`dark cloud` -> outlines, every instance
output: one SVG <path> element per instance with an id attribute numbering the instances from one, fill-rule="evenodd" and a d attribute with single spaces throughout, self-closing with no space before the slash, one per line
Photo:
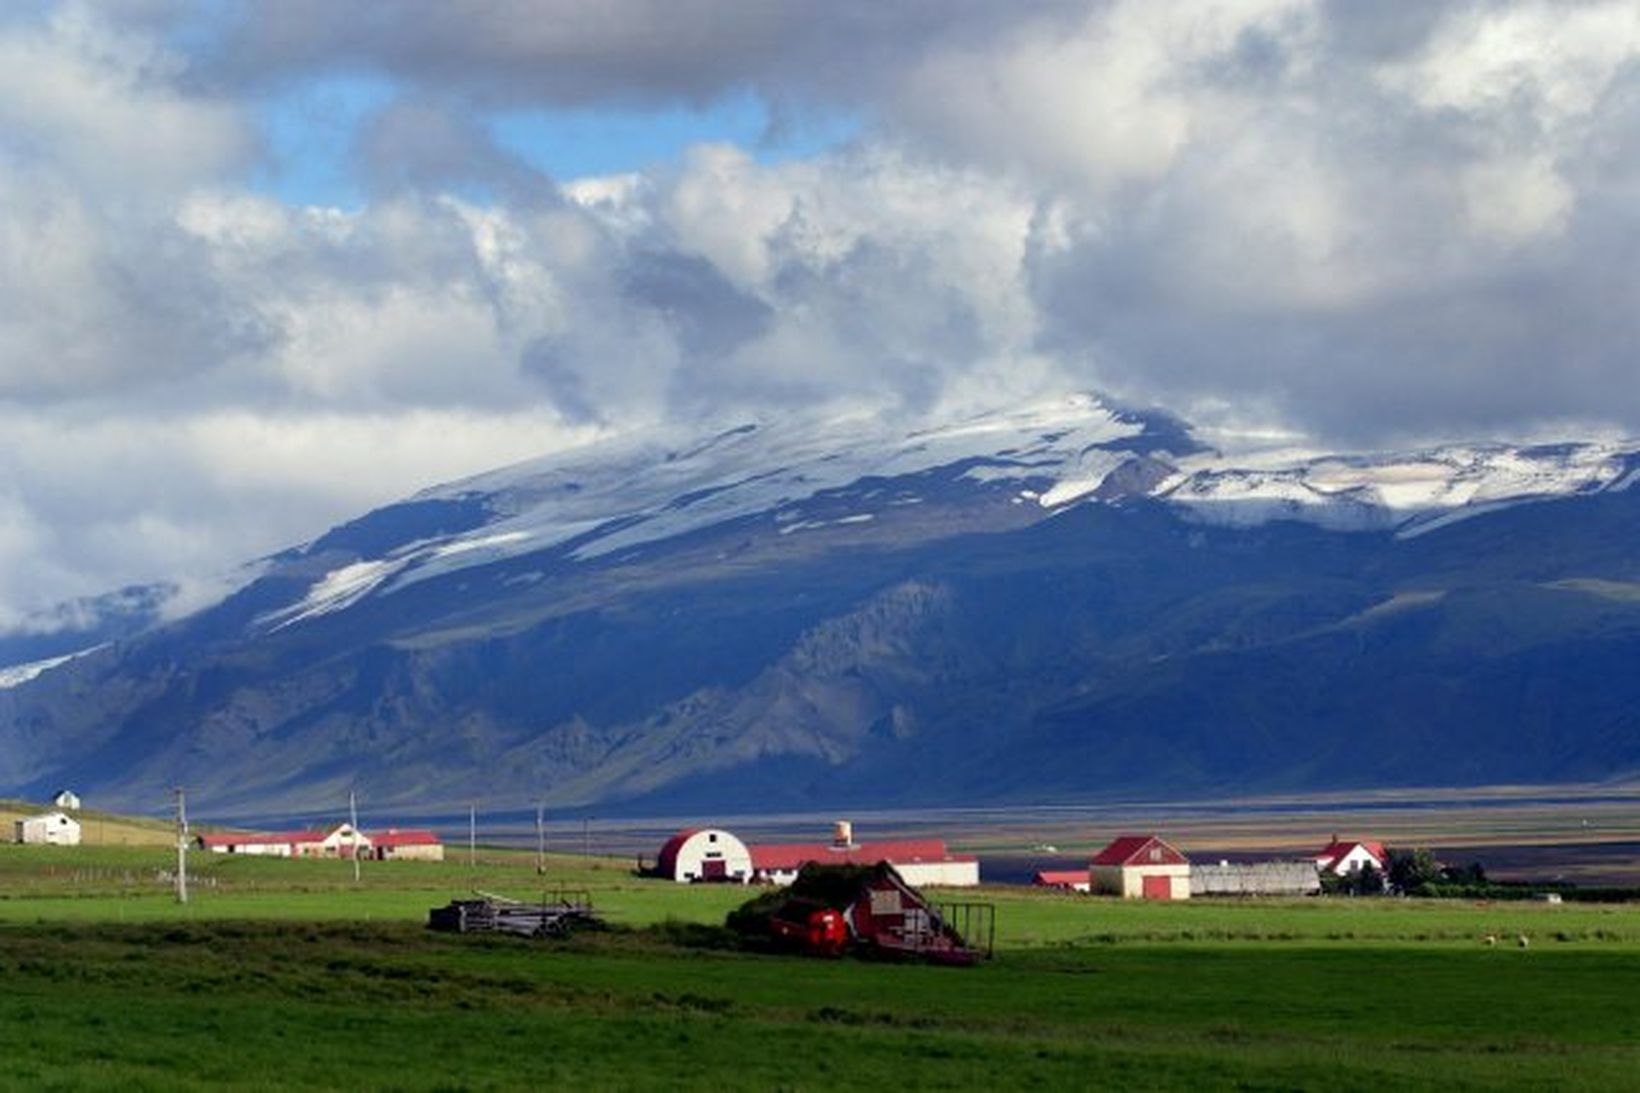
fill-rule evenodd
<path id="1" fill-rule="evenodd" d="M 830 96 L 868 90 L 934 42 L 983 42 L 1028 13 L 1081 7 L 1061 0 L 1035 0 L 1001 6 L 986 0 L 906 0 L 890 4 L 861 0 L 819 4 L 796 0 L 741 3 L 736 0 L 455 0 L 416 6 L 412 14 L 397 0 L 359 0 L 341 5 L 324 0 L 286 0 L 231 5 L 232 18 L 213 12 L 215 48 L 203 58 L 222 83 L 275 82 L 336 70 L 369 71 L 494 105 L 583 105 L 602 102 L 643 103 L 677 99 L 704 102 L 735 88 L 754 86 L 781 91 L 822 90 Z"/>

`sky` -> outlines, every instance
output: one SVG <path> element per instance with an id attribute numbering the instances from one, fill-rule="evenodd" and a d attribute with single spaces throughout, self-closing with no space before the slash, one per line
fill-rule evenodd
<path id="1" fill-rule="evenodd" d="M 0 632 L 38 627 L 52 603 L 163 578 L 203 593 L 209 578 L 421 487 L 651 423 L 863 407 L 918 416 L 1085 388 L 1209 421 L 1287 428 L 1344 449 L 1606 429 L 1640 435 L 1640 7 L 1630 1 L 1080 0 L 599 0 L 266 0 L 19 0 L 0 6 Z"/>

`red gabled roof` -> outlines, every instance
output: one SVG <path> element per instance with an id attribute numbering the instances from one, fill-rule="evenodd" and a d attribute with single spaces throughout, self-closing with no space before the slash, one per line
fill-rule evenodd
<path id="1" fill-rule="evenodd" d="M 1034 875 L 1033 884 L 1039 886 L 1062 887 L 1071 887 L 1090 884 L 1090 877 L 1087 869 L 1081 870 L 1051 870 L 1039 871 Z"/>
<path id="2" fill-rule="evenodd" d="M 420 845 L 439 845 L 440 841 L 437 835 L 429 829 L 390 829 L 384 832 L 361 833 L 375 847 L 390 847 Z"/>
<path id="3" fill-rule="evenodd" d="M 199 836 L 201 845 L 206 847 L 221 846 L 269 845 L 295 845 L 301 843 L 316 843 L 322 841 L 324 837 L 323 832 L 307 831 L 294 832 L 221 834 L 206 834 Z"/>
<path id="4" fill-rule="evenodd" d="M 1179 851 L 1157 835 L 1130 835 L 1120 836 L 1095 855 L 1090 864 L 1096 866 L 1110 866 L 1154 864 L 1164 864 L 1173 865 L 1188 864 L 1188 859 Z M 1158 847 L 1161 851 L 1160 858 L 1152 862 L 1149 852 L 1152 847 Z"/>
<path id="5" fill-rule="evenodd" d="M 1360 846 L 1367 850 L 1381 866 L 1388 859 L 1382 842 L 1359 840 L 1333 840 L 1315 856 L 1318 866 L 1322 868 L 1329 868 L 1336 862 L 1350 853 L 1355 847 Z"/>
<path id="6" fill-rule="evenodd" d="M 826 864 L 873 864 L 882 861 L 898 864 L 965 862 L 977 860 L 971 856 L 949 854 L 943 840 L 909 840 L 854 844 L 846 847 L 825 843 L 778 844 L 749 847 L 754 869 L 764 871 L 782 871 L 795 870 L 810 862 Z"/>

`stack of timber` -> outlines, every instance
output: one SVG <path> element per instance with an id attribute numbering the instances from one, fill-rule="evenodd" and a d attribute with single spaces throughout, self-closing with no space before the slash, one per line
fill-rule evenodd
<path id="1" fill-rule="evenodd" d="M 593 911 L 590 895 L 586 892 L 561 893 L 554 899 L 543 898 L 539 903 L 529 903 L 487 893 L 477 893 L 477 898 L 452 900 L 448 905 L 430 909 L 428 925 L 430 929 L 460 933 L 502 932 L 529 937 L 562 937 L 579 928 L 603 926 L 602 921 Z"/>

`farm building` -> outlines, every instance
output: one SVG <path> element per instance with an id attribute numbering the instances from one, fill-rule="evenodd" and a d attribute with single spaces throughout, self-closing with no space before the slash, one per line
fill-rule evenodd
<path id="1" fill-rule="evenodd" d="M 377 832 L 367 835 L 369 851 L 377 860 L 415 860 L 444 861 L 444 846 L 435 833 L 424 829 L 390 829 L 384 832 Z"/>
<path id="2" fill-rule="evenodd" d="M 290 831 L 292 832 L 208 834 L 199 835 L 196 841 L 200 849 L 214 853 L 280 857 L 311 856 L 319 853 L 318 848 L 324 838 L 322 831 Z"/>
<path id="3" fill-rule="evenodd" d="M 1089 869 L 1077 870 L 1050 870 L 1038 871 L 1033 875 L 1033 886 L 1058 888 L 1083 893 L 1089 892 L 1091 885 Z"/>
<path id="4" fill-rule="evenodd" d="M 1170 899 L 1189 899 L 1191 890 L 1189 861 L 1179 850 L 1156 835 L 1121 835 L 1095 855 L 1090 864 L 1091 891 L 1119 895 L 1125 898 Z"/>
<path id="5" fill-rule="evenodd" d="M 723 882 L 746 883 L 753 878 L 753 862 L 751 853 L 740 839 L 728 831 L 716 828 L 694 828 L 680 831 L 669 839 L 660 850 L 654 874 L 681 882 Z"/>
<path id="6" fill-rule="evenodd" d="M 1322 872 L 1343 876 L 1359 871 L 1370 863 L 1376 871 L 1383 872 L 1386 868 L 1388 859 L 1383 844 L 1375 841 L 1357 841 L 1341 840 L 1335 835 L 1330 843 L 1315 856 L 1316 867 Z"/>
<path id="7" fill-rule="evenodd" d="M 81 807 L 81 800 L 78 794 L 70 789 L 61 789 L 52 797 L 51 804 L 56 808 L 69 811 L 79 811 Z"/>
<path id="8" fill-rule="evenodd" d="M 39 845 L 79 845 L 81 841 L 81 824 L 61 811 L 54 811 L 15 820 L 14 831 L 15 841 L 20 844 Z"/>
<path id="9" fill-rule="evenodd" d="M 1242 863 L 1192 864 L 1189 870 L 1191 896 L 1296 896 L 1317 894 L 1320 890 L 1320 874 L 1312 861 L 1273 861 Z"/>
<path id="10" fill-rule="evenodd" d="M 292 857 L 332 857 L 351 858 L 356 852 L 362 857 L 380 860 L 396 859 L 443 860 L 444 847 L 434 832 L 421 829 L 391 829 L 373 834 L 355 830 L 351 825 L 344 823 L 329 831 L 315 830 L 262 833 L 228 833 L 199 835 L 196 841 L 200 849 L 215 853 L 257 856 Z"/>
<path id="11" fill-rule="evenodd" d="M 346 858 L 350 859 L 355 856 L 366 857 L 372 856 L 372 841 L 366 834 L 349 823 L 341 823 L 322 838 L 318 846 L 318 852 L 321 856 Z"/>
<path id="12" fill-rule="evenodd" d="M 851 825 L 848 821 L 837 821 L 831 843 L 776 844 L 752 846 L 750 850 L 754 879 L 777 884 L 790 884 L 804 864 L 874 864 L 887 861 L 908 884 L 915 886 L 974 886 L 979 884 L 979 862 L 974 856 L 950 854 L 943 840 L 933 839 L 855 843 Z"/>

